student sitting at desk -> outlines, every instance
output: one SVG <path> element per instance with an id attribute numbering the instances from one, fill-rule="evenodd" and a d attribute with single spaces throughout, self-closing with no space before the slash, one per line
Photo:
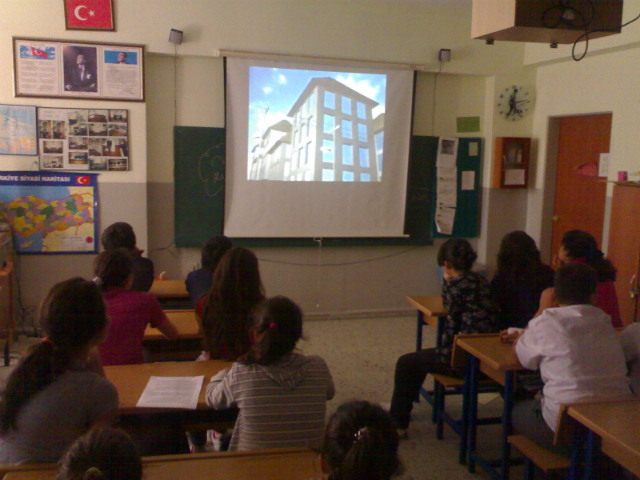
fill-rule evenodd
<path id="1" fill-rule="evenodd" d="M 94 283 L 77 277 L 55 285 L 48 294 L 41 309 L 40 324 L 47 336 L 27 353 L 9 377 L 0 405 L 0 464 L 45 463 L 56 463 L 73 442 L 95 423 L 109 419 L 118 406 L 118 394 L 116 388 L 107 380 L 94 348 L 105 339 L 108 329 L 108 316 L 99 289 Z"/>
<path id="2" fill-rule="evenodd" d="M 274 297 L 261 304 L 256 313 L 252 332 L 254 347 L 235 363 L 230 370 L 224 370 L 213 377 L 207 388 L 207 404 L 216 409 L 240 408 L 231 441 L 230 450 L 249 450 L 273 448 L 306 447 L 320 447 L 324 433 L 326 401 L 334 397 L 334 386 L 330 372 L 324 360 L 318 356 L 293 353 L 297 343 L 302 336 L 302 311 L 294 302 L 284 297 Z"/>
<path id="3" fill-rule="evenodd" d="M 471 270 L 477 256 L 469 242 L 463 239 L 449 239 L 441 247 L 438 254 L 438 264 L 444 268 L 444 278 L 442 294 L 443 305 L 448 311 L 440 348 L 431 348 L 403 355 L 397 361 L 394 380 L 394 390 L 389 413 L 396 423 L 398 429 L 406 430 L 409 424 L 413 403 L 418 396 L 427 374 L 433 373 L 448 375 L 460 374 L 451 367 L 451 355 L 455 334 L 488 333 L 498 332 L 497 309 L 491 296 L 489 283 L 485 278 Z"/>
<path id="4" fill-rule="evenodd" d="M 540 253 L 533 239 L 523 231 L 513 231 L 503 237 L 497 257 L 497 271 L 491 283 L 492 295 L 500 311 L 499 315 L 500 329 L 506 329 L 510 327 L 525 328 L 527 324 L 535 315 L 539 307 L 539 302 L 542 292 L 546 289 L 553 286 L 554 272 L 552 268 L 541 262 Z"/>
<path id="5" fill-rule="evenodd" d="M 154 280 L 154 269 L 153 262 L 149 259 L 142 256 L 143 251 L 137 248 L 136 243 L 136 237 L 132 227 L 128 223 L 122 222 L 116 222 L 103 231 L 101 238 L 101 242 L 105 251 L 121 248 L 128 250 L 132 257 L 133 277 L 133 282 L 130 289 L 134 291 L 147 292 L 150 290 Z"/>
<path id="6" fill-rule="evenodd" d="M 201 260 L 202 268 L 193 271 L 188 274 L 185 283 L 194 307 L 199 299 L 210 290 L 212 283 L 212 277 L 215 270 L 223 255 L 232 248 L 232 243 L 225 235 L 217 235 L 212 237 L 202 246 L 201 253 Z"/>
<path id="7" fill-rule="evenodd" d="M 389 480 L 403 470 L 398 456 L 399 438 L 393 421 L 381 406 L 364 401 L 350 401 L 339 406 L 328 422 L 322 449 L 322 468 L 328 475 L 328 480 L 360 480 L 364 479 Z"/>
<path id="8" fill-rule="evenodd" d="M 595 269 L 581 263 L 571 263 L 558 268 L 555 277 L 555 287 L 544 292 L 541 302 L 542 307 L 554 305 L 556 301 L 560 306 L 556 308 L 545 308 L 541 314 L 529 322 L 528 326 L 516 340 L 513 347 L 521 364 L 528 369 L 540 369 L 544 385 L 543 392 L 544 398 L 517 403 L 513 410 L 513 427 L 543 447 L 552 448 L 560 406 L 587 400 L 626 397 L 631 395 L 624 354 L 618 335 L 612 326 L 610 317 L 595 305 L 598 278 Z"/>
<path id="9" fill-rule="evenodd" d="M 621 339 L 626 358 L 631 388 L 635 395 L 640 395 L 640 323 L 633 323 L 626 327 L 620 334 L 620 339 Z"/>
<path id="10" fill-rule="evenodd" d="M 213 275 L 212 286 L 208 293 L 200 299 L 196 306 L 196 314 L 201 320 L 203 332 L 203 353 L 198 360 L 221 359 L 234 361 L 248 351 L 253 346 L 249 331 L 251 327 L 251 317 L 253 310 L 264 298 L 264 289 L 260 276 L 257 257 L 249 250 L 238 246 L 228 251 L 222 258 Z"/>
<path id="11" fill-rule="evenodd" d="M 176 328 L 167 317 L 156 297 L 151 293 L 129 290 L 133 281 L 132 260 L 128 251 L 124 249 L 117 249 L 110 251 L 104 251 L 96 257 L 94 264 L 95 282 L 101 286 L 104 300 L 107 306 L 110 319 L 109 333 L 107 339 L 99 348 L 102 365 L 120 365 L 144 363 L 143 349 L 142 347 L 145 330 L 148 324 L 157 329 L 169 339 L 177 339 L 179 334 Z"/>

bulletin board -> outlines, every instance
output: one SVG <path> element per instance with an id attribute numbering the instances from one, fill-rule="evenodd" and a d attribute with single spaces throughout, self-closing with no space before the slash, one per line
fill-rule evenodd
<path id="1" fill-rule="evenodd" d="M 432 199 L 431 236 L 438 238 L 470 238 L 479 236 L 481 197 L 481 163 L 483 143 L 483 139 L 478 137 L 458 138 L 458 143 L 456 163 L 457 173 L 456 192 L 457 196 L 456 209 L 452 234 L 446 234 L 438 232 L 435 218 L 437 205 L 436 201 L 438 176 L 433 174 L 432 181 Z M 437 142 L 434 141 L 436 148 L 429 151 L 435 156 L 432 160 L 435 169 L 438 153 Z M 473 178 L 472 185 L 463 188 L 463 176 L 467 177 L 467 182 L 472 174 Z"/>

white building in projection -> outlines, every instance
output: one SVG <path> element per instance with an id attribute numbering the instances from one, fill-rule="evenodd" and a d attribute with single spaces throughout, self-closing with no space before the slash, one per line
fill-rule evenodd
<path id="1" fill-rule="evenodd" d="M 331 78 L 313 78 L 290 110 L 287 117 L 268 127 L 258 139 L 252 150 L 249 178 L 253 180 L 377 182 L 382 178 L 384 132 L 384 108 L 375 101 Z"/>

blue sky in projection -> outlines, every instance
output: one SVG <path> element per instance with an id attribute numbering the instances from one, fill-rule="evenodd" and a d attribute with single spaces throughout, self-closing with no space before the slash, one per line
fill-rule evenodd
<path id="1" fill-rule="evenodd" d="M 386 75 L 342 72 L 302 70 L 292 69 L 257 67 L 250 67 L 249 118 L 249 143 L 248 147 L 250 152 L 256 133 L 261 133 L 266 128 L 286 116 L 289 111 L 312 79 L 317 77 L 334 79 L 384 106 L 386 98 Z"/>

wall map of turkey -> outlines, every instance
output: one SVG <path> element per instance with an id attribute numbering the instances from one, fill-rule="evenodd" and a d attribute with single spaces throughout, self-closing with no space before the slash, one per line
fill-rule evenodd
<path id="1" fill-rule="evenodd" d="M 41 172 L 0 172 L 0 220 L 9 223 L 12 229 L 15 248 L 18 253 L 97 253 L 96 239 L 97 183 L 95 175 L 64 174 L 56 174 Z"/>

